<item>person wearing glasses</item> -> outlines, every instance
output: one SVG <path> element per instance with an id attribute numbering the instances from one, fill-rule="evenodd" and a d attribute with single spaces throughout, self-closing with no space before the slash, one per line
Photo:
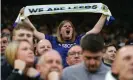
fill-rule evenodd
<path id="1" fill-rule="evenodd" d="M 80 46 L 82 47 L 83 51 L 82 50 L 83 61 L 81 63 L 68 67 L 67 67 L 64 69 L 63 70 L 62 80 L 104 80 L 105 78 L 106 73 L 110 70 L 110 68 L 104 64 L 103 65 L 102 59 L 103 53 L 102 51 L 104 47 L 104 41 L 101 35 L 97 34 L 88 34 L 84 36 L 81 40 Z"/>
<path id="2" fill-rule="evenodd" d="M 68 54 L 66 60 L 66 61 L 68 65 L 69 66 L 77 64 L 81 62 L 82 62 L 82 50 L 81 46 L 77 45 L 76 45 L 72 47 L 68 50 Z"/>

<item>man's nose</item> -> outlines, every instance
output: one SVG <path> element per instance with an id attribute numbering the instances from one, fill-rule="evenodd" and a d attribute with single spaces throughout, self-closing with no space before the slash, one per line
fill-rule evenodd
<path id="1" fill-rule="evenodd" d="M 27 40 L 28 37 L 25 35 L 24 34 L 23 38 L 20 39 Z"/>
<path id="2" fill-rule="evenodd" d="M 93 64 L 91 65 L 95 64 L 95 60 L 93 59 L 91 59 L 90 62 L 90 64 Z"/>
<path id="3" fill-rule="evenodd" d="M 67 26 L 67 28 L 70 28 L 70 26 Z"/>
<path id="4" fill-rule="evenodd" d="M 45 47 L 45 51 L 48 51 L 50 49 L 47 47 Z"/>
<path id="5" fill-rule="evenodd" d="M 52 65 L 52 67 L 57 67 L 58 66 L 56 62 L 53 62 Z"/>
<path id="6" fill-rule="evenodd" d="M 75 58 L 78 58 L 79 56 L 80 55 L 76 53 L 75 56 Z"/>

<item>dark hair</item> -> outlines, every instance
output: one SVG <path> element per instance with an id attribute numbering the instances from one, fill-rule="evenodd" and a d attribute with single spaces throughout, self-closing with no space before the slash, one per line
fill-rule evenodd
<path id="1" fill-rule="evenodd" d="M 105 53 L 108 47 L 112 46 L 116 48 L 116 51 L 118 49 L 116 45 L 112 43 L 110 43 L 104 46 L 103 54 L 104 53 Z"/>
<path id="2" fill-rule="evenodd" d="M 133 40 L 128 40 L 125 45 L 133 45 Z"/>
<path id="3" fill-rule="evenodd" d="M 9 34 L 3 33 L 1 34 L 1 38 L 6 37 L 7 37 L 7 38 L 10 43 L 11 40 L 11 36 Z"/>
<path id="4" fill-rule="evenodd" d="M 7 26 L 12 24 L 3 24 L 2 28 L 1 26 L 1 31 L 4 31 L 2 30 L 7 29 L 11 32 L 12 32 L 12 28 Z"/>
<path id="5" fill-rule="evenodd" d="M 85 50 L 93 52 L 98 52 L 103 50 L 104 46 L 104 41 L 102 37 L 103 36 L 101 36 L 98 34 L 94 34 L 90 33 L 92 34 L 86 34 L 86 35 L 82 37 L 80 44 L 84 52 L 84 50 Z"/>

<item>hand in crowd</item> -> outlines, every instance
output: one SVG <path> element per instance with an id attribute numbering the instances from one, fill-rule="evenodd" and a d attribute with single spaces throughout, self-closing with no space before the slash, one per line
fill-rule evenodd
<path id="1" fill-rule="evenodd" d="M 57 71 L 53 71 L 49 73 L 48 76 L 48 80 L 59 80 L 59 73 Z"/>
<path id="2" fill-rule="evenodd" d="M 35 77 L 40 74 L 35 68 L 29 68 L 27 72 L 27 76 L 31 77 Z"/>
<path id="3" fill-rule="evenodd" d="M 26 67 L 26 63 L 24 61 L 17 59 L 19 60 L 15 60 L 14 68 L 17 69 L 18 69 L 22 71 L 24 71 L 25 67 Z"/>

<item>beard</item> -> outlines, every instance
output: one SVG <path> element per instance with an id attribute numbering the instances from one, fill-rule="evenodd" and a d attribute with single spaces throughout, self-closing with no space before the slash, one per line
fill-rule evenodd
<path id="1" fill-rule="evenodd" d="M 87 68 L 90 73 L 96 73 L 98 70 L 100 66 L 101 65 L 96 64 L 94 65 L 86 65 Z"/>
<path id="2" fill-rule="evenodd" d="M 93 68 L 92 67 L 88 67 L 89 72 L 92 73 L 96 73 L 98 69 L 97 67 Z"/>

